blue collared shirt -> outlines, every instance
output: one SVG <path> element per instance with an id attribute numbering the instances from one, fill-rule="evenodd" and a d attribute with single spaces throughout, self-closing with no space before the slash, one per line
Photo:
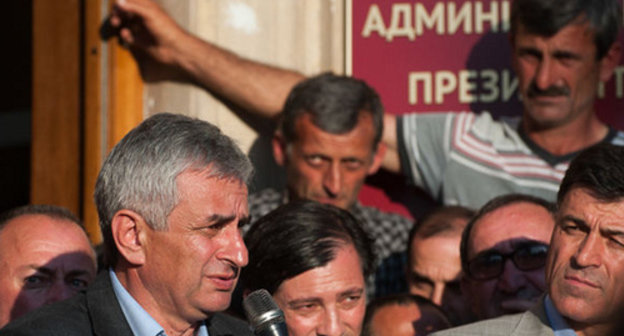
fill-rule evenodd
<path id="1" fill-rule="evenodd" d="M 576 336 L 575 331 L 571 328 L 568 325 L 564 319 L 556 309 L 553 304 L 548 294 L 544 299 L 544 305 L 546 314 L 550 325 L 553 331 L 555 336 Z"/>
<path id="2" fill-rule="evenodd" d="M 113 289 L 125 317 L 134 335 L 139 336 L 166 336 L 164 330 L 141 306 L 128 292 L 119 281 L 112 269 L 109 269 L 109 273 L 111 280 Z M 204 322 L 202 322 L 197 331 L 196 336 L 209 336 Z"/>

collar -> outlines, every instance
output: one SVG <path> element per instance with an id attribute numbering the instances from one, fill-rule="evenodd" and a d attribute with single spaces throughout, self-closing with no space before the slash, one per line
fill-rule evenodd
<path id="1" fill-rule="evenodd" d="M 362 206 L 357 198 L 355 202 L 348 210 L 349 212 L 354 213 L 361 212 L 362 210 Z M 281 205 L 286 204 L 291 200 L 289 192 L 287 187 L 283 190 L 282 197 L 282 201 Z"/>
<path id="2" fill-rule="evenodd" d="M 123 286 L 119 281 L 111 267 L 109 270 L 109 274 L 114 292 L 121 307 L 123 313 L 130 327 L 133 334 L 139 336 L 166 336 L 164 330 L 160 324 L 153 319 L 131 295 Z M 208 336 L 208 332 L 204 321 L 202 322 L 196 333 L 196 336 Z"/>
<path id="3" fill-rule="evenodd" d="M 586 148 L 570 153 L 562 155 L 554 155 L 549 152 L 545 149 L 541 147 L 530 138 L 523 130 L 521 120 L 517 126 L 517 130 L 519 135 L 532 152 L 553 167 L 558 164 L 568 162 L 570 161 Z M 607 125 L 608 131 L 605 137 L 596 144 L 605 143 L 610 143 L 616 137 L 618 132 L 613 128 Z"/>
<path id="4" fill-rule="evenodd" d="M 564 319 L 561 315 L 556 309 L 549 296 L 550 295 L 546 295 L 544 299 L 544 306 L 547 318 L 550 325 L 553 331 L 555 336 L 576 336 L 575 331 L 571 328 L 568 325 Z"/>

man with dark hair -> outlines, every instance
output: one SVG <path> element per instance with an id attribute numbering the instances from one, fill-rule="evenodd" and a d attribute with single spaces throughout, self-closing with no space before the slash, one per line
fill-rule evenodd
<path id="1" fill-rule="evenodd" d="M 383 164 L 386 169 L 404 174 L 416 185 L 421 186 L 436 199 L 447 205 L 457 204 L 477 209 L 496 195 L 511 193 L 531 194 L 554 202 L 558 187 L 571 158 L 583 149 L 598 143 L 624 144 L 624 134 L 609 127 L 597 118 L 594 107 L 599 82 L 609 80 L 620 59 L 621 47 L 617 39 L 621 23 L 622 10 L 618 0 L 513 0 L 511 25 L 512 63 L 519 80 L 519 89 L 524 107 L 522 117 L 495 121 L 489 113 L 464 113 L 408 114 L 399 118 L 386 114 L 383 140 L 388 146 Z M 253 114 L 271 118 L 279 113 L 290 89 L 304 78 L 301 74 L 247 60 L 193 36 L 176 25 L 163 11 L 148 0 L 126 0 L 117 4 L 112 20 L 113 24 L 121 28 L 120 37 L 136 55 L 145 78 L 149 77 L 148 65 L 161 64 L 161 69 L 174 70 L 177 78 L 189 78 L 216 96 L 225 98 Z"/>
<path id="2" fill-rule="evenodd" d="M 249 292 L 262 288 L 270 292 L 278 305 L 283 311 L 290 336 L 309 335 L 360 335 L 366 304 L 365 278 L 374 270 L 370 240 L 357 221 L 349 212 L 333 206 L 310 201 L 294 201 L 278 208 L 257 221 L 246 235 L 245 240 L 250 256 L 249 265 L 242 270 L 241 281 L 244 291 Z"/>
<path id="3" fill-rule="evenodd" d="M 101 274 L 87 290 L 69 300 L 47 306 L 9 324 L 0 335 L 102 335 L 246 335 L 252 333 L 246 324 L 218 312 L 227 308 L 241 268 L 247 264 L 248 255 L 238 226 L 248 220 L 246 184 L 252 171 L 250 162 L 237 146 L 216 127 L 206 122 L 174 114 L 158 114 L 147 119 L 127 134 L 113 149 L 103 164 L 96 183 L 95 198 L 105 245 L 106 261 L 110 268 Z"/>
<path id="4" fill-rule="evenodd" d="M 444 312 L 440 307 L 429 300 L 421 296 L 409 294 L 399 294 L 375 299 L 367 305 L 362 336 L 420 336 L 427 335 L 433 332 L 446 329 L 452 327 Z"/>
<path id="5" fill-rule="evenodd" d="M 249 200 L 250 214 L 257 219 L 286 202 L 299 199 L 308 199 L 349 210 L 362 225 L 364 229 L 374 241 L 377 271 L 376 276 L 368 278 L 368 292 L 380 295 L 404 290 L 403 272 L 404 262 L 403 254 L 407 246 L 407 236 L 412 223 L 402 216 L 381 212 L 375 208 L 363 206 L 356 200 L 366 177 L 376 172 L 380 165 L 386 147 L 381 143 L 383 108 L 376 92 L 362 81 L 332 74 L 323 74 L 305 80 L 296 85 L 286 100 L 278 129 L 273 138 L 273 152 L 277 163 L 285 168 L 287 184 L 285 191 L 266 189 L 251 195 Z"/>
<path id="6" fill-rule="evenodd" d="M 558 335 L 612 335 L 621 324 L 621 317 L 624 312 L 624 210 L 624 147 L 605 144 L 589 148 L 572 161 L 562 183 L 557 199 L 556 225 L 552 235 L 545 268 L 548 293 L 538 304 L 525 313 L 507 316 L 447 331 L 449 335 L 545 335 L 554 333 Z M 520 255 L 516 253 L 510 257 L 517 263 Z"/>
<path id="7" fill-rule="evenodd" d="M 462 291 L 477 320 L 481 320 L 524 311 L 530 308 L 545 291 L 544 268 L 549 241 L 554 224 L 554 204 L 533 196 L 518 194 L 510 194 L 497 197 L 485 204 L 469 222 L 462 235 L 460 251 L 462 269 L 464 275 L 461 282 Z"/>
<path id="8" fill-rule="evenodd" d="M 443 206 L 435 209 L 424 216 L 412 229 L 409 238 L 407 278 L 409 292 L 427 298 L 441 307 L 445 311 L 453 325 L 461 325 L 472 321 L 470 309 L 462 295 L 460 287 L 461 269 L 460 254 L 459 250 L 462 232 L 470 218 L 474 215 L 474 211 L 460 206 Z"/>
<path id="9" fill-rule="evenodd" d="M 96 269 L 96 259 L 95 254 L 80 220 L 66 208 L 50 205 L 27 205 L 7 211 L 0 216 L 0 299 L 0 328 L 15 319 L 46 304 L 66 299 L 85 289 L 95 279 Z"/>

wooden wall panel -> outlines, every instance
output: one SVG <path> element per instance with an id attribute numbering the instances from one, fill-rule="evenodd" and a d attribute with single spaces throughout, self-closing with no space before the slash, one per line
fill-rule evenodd
<path id="1" fill-rule="evenodd" d="M 102 86 L 104 82 L 102 74 L 102 65 L 105 59 L 103 44 L 99 35 L 99 27 L 97 23 L 101 21 L 102 15 L 102 0 L 87 0 L 84 6 L 84 36 L 85 40 L 83 52 L 84 62 L 84 98 L 83 141 L 82 200 L 82 217 L 89 235 L 93 243 L 97 244 L 101 242 L 101 233 L 99 227 L 98 217 L 93 198 L 95 183 L 105 152 L 105 148 L 103 144 L 103 121 L 104 115 L 103 111 Z"/>
<path id="2" fill-rule="evenodd" d="M 108 99 L 109 105 L 107 116 L 107 143 L 108 151 L 129 131 L 137 125 L 143 120 L 143 83 L 137 66 L 129 51 L 121 47 L 115 40 L 111 40 L 108 44 L 108 67 L 107 71 L 109 80 L 109 86 Z"/>
<path id="3" fill-rule="evenodd" d="M 128 51 L 120 47 L 115 39 L 101 42 L 99 34 L 100 25 L 108 12 L 111 2 L 107 0 L 33 0 L 33 91 L 31 173 L 31 203 L 45 203 L 65 206 L 82 218 L 92 241 L 96 244 L 102 241 L 93 199 L 95 182 L 102 162 L 109 150 L 133 127 L 143 120 L 143 86 L 136 65 Z"/>
<path id="4" fill-rule="evenodd" d="M 79 0 L 50 1 L 45 0 L 33 0 L 33 72 L 32 133 L 31 194 L 31 202 L 54 204 L 64 206 L 76 213 L 80 213 L 80 119 L 81 99 L 80 72 L 80 26 L 81 4 Z"/>

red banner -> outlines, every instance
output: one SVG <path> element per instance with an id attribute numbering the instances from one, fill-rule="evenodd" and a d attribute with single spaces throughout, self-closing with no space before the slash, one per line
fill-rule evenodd
<path id="1" fill-rule="evenodd" d="M 347 0 L 346 55 L 347 74 L 363 79 L 379 93 L 388 113 L 401 114 L 410 112 L 487 111 L 496 116 L 521 114 L 521 105 L 518 96 L 518 81 L 511 67 L 511 50 L 509 42 L 509 34 L 511 1 L 468 1 L 464 0 L 403 2 L 384 0 Z M 412 207 L 418 200 L 407 194 L 413 192 L 393 187 L 404 182 L 396 177 L 383 175 L 372 177 L 359 198 L 363 203 L 409 215 L 408 210 L 396 203 L 410 204 L 411 215 L 418 215 L 421 211 Z M 598 90 L 597 113 L 602 120 L 619 129 L 624 129 L 624 114 L 620 112 L 624 109 L 624 66 L 619 66 L 611 80 Z M 388 186 L 387 178 L 393 180 L 392 187 Z"/>

